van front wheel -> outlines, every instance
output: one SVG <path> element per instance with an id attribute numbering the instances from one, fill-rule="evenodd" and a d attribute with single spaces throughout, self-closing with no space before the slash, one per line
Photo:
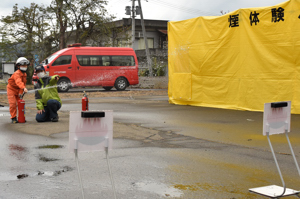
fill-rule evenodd
<path id="1" fill-rule="evenodd" d="M 59 79 L 58 84 L 57 82 L 57 87 L 59 92 L 67 92 L 69 90 L 70 86 L 70 81 L 66 79 Z"/>
<path id="2" fill-rule="evenodd" d="M 117 79 L 114 86 L 115 86 L 115 87 L 118 91 L 122 91 L 126 89 L 127 85 L 127 81 L 124 77 L 121 77 L 117 78 Z"/>

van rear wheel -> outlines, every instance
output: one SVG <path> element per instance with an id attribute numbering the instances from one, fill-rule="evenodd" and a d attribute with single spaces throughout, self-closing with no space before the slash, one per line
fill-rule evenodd
<path id="1" fill-rule="evenodd" d="M 67 92 L 69 90 L 70 86 L 70 81 L 67 79 L 59 79 L 58 84 L 57 82 L 57 87 L 59 92 Z"/>
<path id="2" fill-rule="evenodd" d="M 127 85 L 127 81 L 124 77 L 120 77 L 116 79 L 118 80 L 115 81 L 115 86 L 114 84 L 115 88 L 119 91 L 122 91 L 126 89 Z"/>

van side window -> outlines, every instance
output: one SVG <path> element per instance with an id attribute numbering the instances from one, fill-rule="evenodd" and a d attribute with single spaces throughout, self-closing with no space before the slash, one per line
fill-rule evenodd
<path id="1" fill-rule="evenodd" d="M 111 66 L 111 61 L 110 56 L 102 56 L 103 67 L 104 66 Z"/>
<path id="2" fill-rule="evenodd" d="M 76 55 L 78 62 L 81 66 L 135 66 L 135 61 L 133 56 L 109 56 L 85 55 Z"/>
<path id="3" fill-rule="evenodd" d="M 102 65 L 101 61 L 101 57 L 99 56 L 83 56 L 80 55 L 76 56 L 78 61 L 81 66 L 100 66 Z"/>
<path id="4" fill-rule="evenodd" d="M 71 64 L 71 62 L 72 56 L 70 55 L 63 55 L 65 56 L 61 56 L 56 59 L 52 65 L 52 66 L 63 65 Z"/>
<path id="5" fill-rule="evenodd" d="M 133 56 L 111 56 L 112 64 L 110 65 L 115 66 L 133 66 L 135 65 L 134 58 Z"/>

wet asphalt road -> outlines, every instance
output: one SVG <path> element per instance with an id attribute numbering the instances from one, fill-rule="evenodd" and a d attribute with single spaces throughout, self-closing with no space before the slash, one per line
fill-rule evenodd
<path id="1" fill-rule="evenodd" d="M 135 198 L 139 199 L 172 198 L 263 198 L 247 191 L 250 188 L 281 183 L 266 138 L 262 134 L 262 123 L 263 113 L 187 106 L 169 105 L 167 96 L 151 96 L 135 97 L 108 97 L 99 99 L 90 98 L 90 110 L 113 110 L 115 123 L 127 125 L 134 125 L 142 134 L 155 130 L 150 136 L 137 139 L 128 132 L 128 136 L 122 136 L 114 139 L 114 149 L 109 152 L 110 162 L 116 189 L 117 198 L 128 199 Z M 26 198 L 82 198 L 81 193 L 74 153 L 68 152 L 68 132 L 54 134 L 49 137 L 25 134 L 5 128 L 9 119 L 7 106 L 0 109 L 0 155 L 1 159 L 0 168 L 0 199 Z M 106 160 L 104 152 L 79 153 L 79 162 L 84 190 L 85 198 L 114 198 Z M 288 188 L 299 189 L 299 178 L 287 145 L 284 136 L 277 135 L 272 137 L 276 153 Z M 300 152 L 300 115 L 292 115 L 292 122 L 290 136 L 297 158 Z M 68 99 L 63 101 L 62 113 L 80 109 L 80 99 Z M 26 103 L 26 107 L 34 107 L 35 104 Z M 42 148 L 55 145 L 59 148 Z"/>

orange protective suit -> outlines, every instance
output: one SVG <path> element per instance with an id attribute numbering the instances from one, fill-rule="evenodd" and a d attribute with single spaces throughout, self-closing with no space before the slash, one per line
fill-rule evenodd
<path id="1" fill-rule="evenodd" d="M 13 75 L 8 79 L 7 92 L 8 99 L 10 110 L 11 118 L 12 118 L 16 117 L 17 113 L 17 102 L 20 98 L 19 99 L 19 94 L 22 94 L 24 90 L 26 84 L 27 78 L 26 80 L 27 76 L 26 72 L 23 73 L 21 70 L 18 70 L 13 73 Z"/>

